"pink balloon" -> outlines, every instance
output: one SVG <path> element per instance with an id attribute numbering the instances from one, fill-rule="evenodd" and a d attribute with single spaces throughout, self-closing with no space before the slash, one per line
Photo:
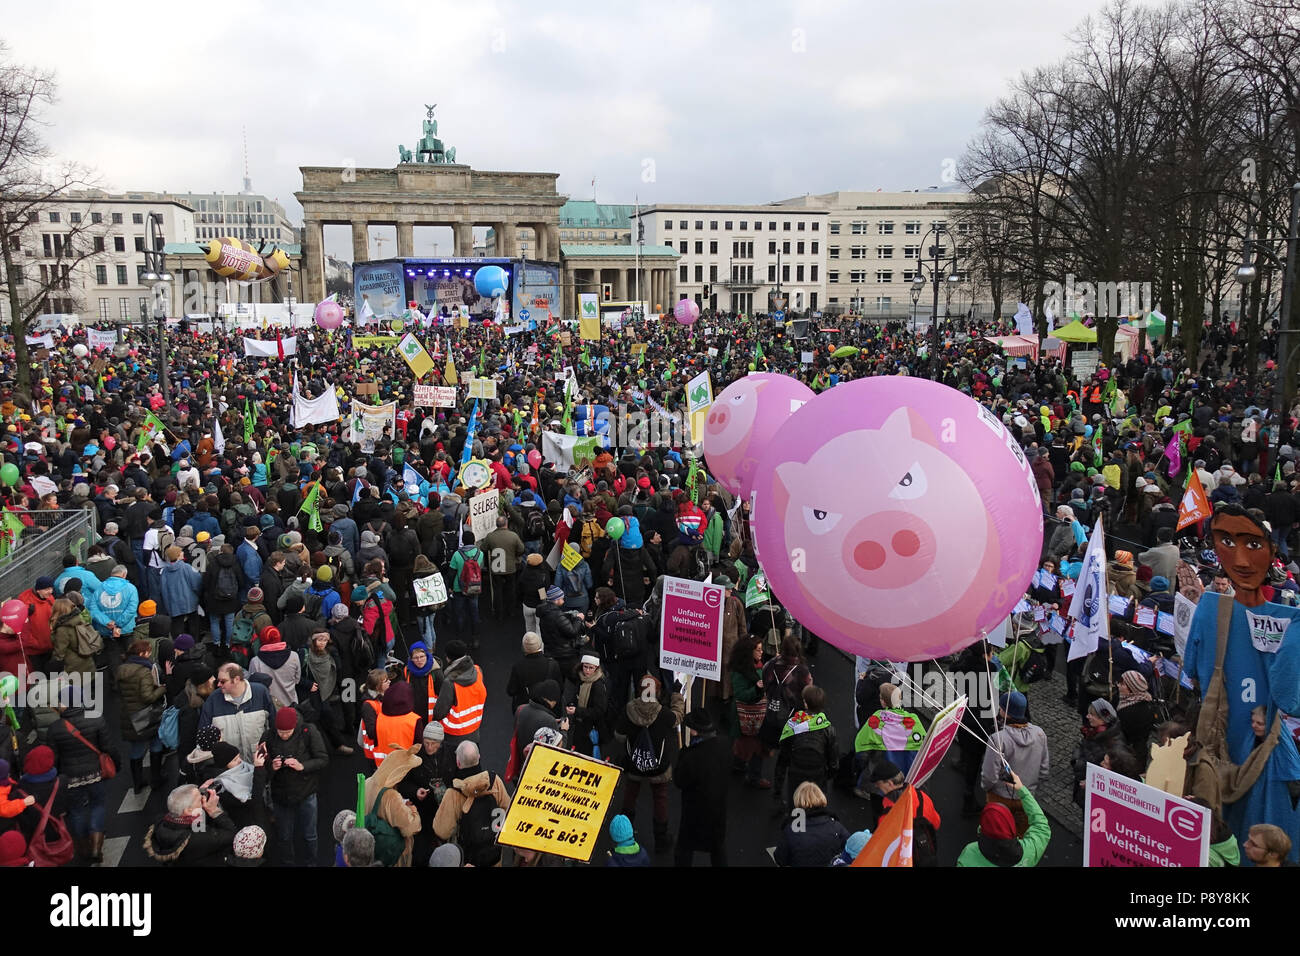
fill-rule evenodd
<path id="1" fill-rule="evenodd" d="M 698 305 L 692 299 L 679 299 L 674 308 L 674 314 L 678 323 L 685 325 L 691 325 L 699 318 L 700 310 Z"/>
<path id="2" fill-rule="evenodd" d="M 996 629 L 1021 597 L 1036 568 L 1042 539 L 1042 512 L 1034 478 L 1020 447 L 995 416 L 962 393 L 925 379 L 874 376 L 841 385 L 821 394 L 787 419 L 759 454 L 753 497 L 755 545 L 771 586 L 784 605 L 804 626 L 849 653 L 893 661 L 925 660 L 950 654 Z"/>
<path id="3" fill-rule="evenodd" d="M 325 330 L 333 330 L 342 326 L 345 317 L 343 308 L 335 300 L 327 299 L 322 301 L 315 307 L 314 320 L 317 326 Z"/>
<path id="4" fill-rule="evenodd" d="M 540 467 L 542 462 L 542 457 L 539 451 L 535 450 L 535 449 L 528 452 L 527 457 L 527 461 L 531 468 L 535 469 Z"/>
<path id="5" fill-rule="evenodd" d="M 811 389 L 794 378 L 778 374 L 755 373 L 735 381 L 715 398 L 706 419 L 703 442 L 708 471 L 733 493 L 746 498 L 750 496 L 758 457 L 779 427 L 801 406 L 816 396 Z"/>
<path id="6" fill-rule="evenodd" d="M 28 616 L 28 607 L 26 603 L 17 599 L 9 599 L 0 606 L 0 622 L 15 632 L 21 632 L 26 624 Z"/>

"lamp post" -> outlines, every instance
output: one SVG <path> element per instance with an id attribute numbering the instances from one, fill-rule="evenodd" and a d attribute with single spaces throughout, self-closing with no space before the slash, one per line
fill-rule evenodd
<path id="1" fill-rule="evenodd" d="M 166 258 L 163 249 L 164 241 L 158 232 L 156 214 L 150 212 L 148 216 L 146 231 L 145 270 L 143 277 L 145 281 L 153 283 L 154 305 L 154 317 L 157 323 L 159 376 L 160 392 L 165 403 L 170 401 L 170 391 L 166 340 L 167 296 L 168 285 L 174 278 L 166 269 Z"/>
<path id="2" fill-rule="evenodd" d="M 1291 329 L 1291 316 L 1297 237 L 1297 230 L 1300 225 L 1300 181 L 1292 185 L 1290 225 L 1287 240 L 1284 277 L 1279 308 L 1278 354 L 1279 365 L 1274 394 L 1274 423 L 1270 430 L 1271 462 L 1276 462 L 1283 419 L 1286 412 L 1292 359 L 1292 347 L 1288 344 L 1290 336 L 1297 330 Z"/>
<path id="3" fill-rule="evenodd" d="M 934 235 L 934 244 L 929 247 L 931 262 L 929 266 L 933 294 L 931 327 L 929 331 L 931 342 L 930 352 L 932 356 L 937 353 L 938 339 L 938 325 L 937 327 L 940 281 L 946 277 L 949 282 L 958 282 L 956 249 L 954 244 L 952 259 L 941 262 L 942 240 L 947 230 L 946 225 L 942 223 L 935 223 L 923 238 L 918 248 L 918 259 L 916 265 L 916 279 L 912 287 L 917 291 L 922 283 L 926 264 L 920 257 L 920 253 L 930 236 Z"/>
<path id="4" fill-rule="evenodd" d="M 912 303 L 912 329 L 914 339 L 916 334 L 916 310 L 920 295 L 924 285 L 924 281 L 919 269 L 914 277 L 910 290 Z"/>

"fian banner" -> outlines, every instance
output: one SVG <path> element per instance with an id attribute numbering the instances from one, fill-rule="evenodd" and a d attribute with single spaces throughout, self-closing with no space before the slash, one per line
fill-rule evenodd
<path id="1" fill-rule="evenodd" d="M 571 751 L 534 743 L 498 835 L 498 843 L 589 862 L 604 824 L 621 774 L 620 768 Z"/>
<path id="2" fill-rule="evenodd" d="M 1090 763 L 1087 767 L 1086 786 L 1084 867 L 1206 867 L 1209 863 L 1211 813 L 1209 809 Z"/>
<path id="3" fill-rule="evenodd" d="M 118 340 L 118 334 L 116 330 L 101 330 L 91 328 L 87 330 L 87 339 L 88 345 L 92 350 L 97 351 L 114 347 Z"/>
<path id="4" fill-rule="evenodd" d="M 476 495 L 470 499 L 469 506 L 471 526 L 476 541 L 480 542 L 489 534 L 496 529 L 499 506 L 499 492 L 496 488 Z"/>
<path id="5" fill-rule="evenodd" d="M 454 407 L 456 402 L 456 387 L 442 386 L 414 385 L 413 403 L 414 407 L 426 407 L 430 408 L 443 407 Z"/>
<path id="6" fill-rule="evenodd" d="M 660 667 L 676 672 L 693 674 L 711 680 L 721 679 L 723 606 L 725 590 L 722 586 L 673 577 L 664 577 L 663 606 L 660 635 Z"/>

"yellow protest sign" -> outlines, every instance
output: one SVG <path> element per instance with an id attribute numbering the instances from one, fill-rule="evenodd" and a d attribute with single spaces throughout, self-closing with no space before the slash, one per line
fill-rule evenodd
<path id="1" fill-rule="evenodd" d="M 597 317 L 591 318 L 584 316 L 579 319 L 580 335 L 583 341 L 600 341 L 600 319 Z"/>
<path id="2" fill-rule="evenodd" d="M 417 381 L 421 379 L 435 368 L 435 364 L 422 344 L 413 333 L 408 333 L 400 341 L 398 347 L 399 352 L 410 367 Z"/>
<path id="3" fill-rule="evenodd" d="M 607 815 L 621 772 L 619 768 L 575 752 L 534 744 L 498 836 L 498 843 L 589 862 Z"/>
<path id="4" fill-rule="evenodd" d="M 360 348 L 370 346 L 390 346 L 396 344 L 399 340 L 398 336 L 376 335 L 368 335 L 356 336 L 354 335 L 352 340 L 354 347 Z"/>
<path id="5" fill-rule="evenodd" d="M 582 559 L 581 553 L 570 544 L 566 543 L 560 557 L 562 567 L 566 570 L 573 570 Z"/>
<path id="6" fill-rule="evenodd" d="M 637 356 L 647 352 L 647 343 L 635 343 L 631 346 L 630 353 L 633 356 Z"/>

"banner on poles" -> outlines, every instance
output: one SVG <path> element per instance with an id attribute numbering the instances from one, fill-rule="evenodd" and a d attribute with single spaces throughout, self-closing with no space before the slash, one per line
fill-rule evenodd
<path id="1" fill-rule="evenodd" d="M 468 398 L 480 398 L 494 401 L 497 397 L 497 382 L 495 378 L 477 377 L 469 382 Z"/>
<path id="2" fill-rule="evenodd" d="M 447 386 L 414 385 L 413 404 L 417 407 L 454 407 L 456 403 L 456 388 Z"/>
<path id="3" fill-rule="evenodd" d="M 397 402 L 392 402 L 376 407 L 353 402 L 352 415 L 353 441 L 361 441 L 364 452 L 368 444 L 373 451 L 373 443 L 383 437 L 383 431 L 386 426 L 390 429 L 390 437 L 395 433 Z"/>
<path id="4" fill-rule="evenodd" d="M 671 671 L 694 674 L 715 681 L 721 678 L 723 606 L 725 590 L 722 586 L 673 577 L 664 577 L 663 608 L 660 633 L 660 666 Z"/>
<path id="5" fill-rule="evenodd" d="M 589 861 L 604 825 L 621 773 L 619 768 L 581 754 L 535 743 L 521 774 L 518 787 L 507 811 L 497 838 L 499 844 L 533 850 L 585 862 Z"/>
<path id="6" fill-rule="evenodd" d="M 297 335 L 281 339 L 280 343 L 273 341 L 265 341 L 248 338 L 243 338 L 245 357 L 258 357 L 279 358 L 279 353 L 277 345 L 282 345 L 285 357 L 297 354 Z"/>
<path id="7" fill-rule="evenodd" d="M 116 330 L 109 330 L 105 331 L 91 328 L 87 330 L 88 345 L 92 350 L 97 351 L 110 348 L 116 345 L 118 340 L 118 334 Z"/>

